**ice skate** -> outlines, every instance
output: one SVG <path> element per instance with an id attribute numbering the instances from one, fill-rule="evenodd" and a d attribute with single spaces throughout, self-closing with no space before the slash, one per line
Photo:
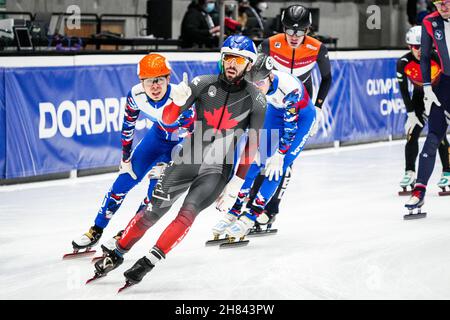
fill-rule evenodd
<path id="1" fill-rule="evenodd" d="M 102 230 L 94 226 L 89 229 L 89 231 L 84 234 L 80 237 L 72 241 L 73 251 L 72 253 L 63 255 L 63 259 L 70 259 L 82 257 L 92 255 L 96 253 L 96 250 L 91 250 L 91 248 L 97 244 L 100 239 L 102 235 Z"/>
<path id="2" fill-rule="evenodd" d="M 439 196 L 449 196 L 450 194 L 450 172 L 443 172 L 440 180 L 437 185 L 439 185 L 437 186 L 443 190 L 440 193 L 439 191 Z"/>
<path id="3" fill-rule="evenodd" d="M 228 235 L 224 235 L 226 236 L 222 238 L 220 238 L 224 233 L 227 227 L 231 226 L 237 219 L 239 215 L 235 212 L 231 211 L 229 212 L 223 213 L 221 218 L 218 222 L 212 229 L 213 235 L 213 239 L 206 242 L 205 245 L 208 246 L 220 244 L 228 241 Z"/>
<path id="4" fill-rule="evenodd" d="M 151 271 L 154 267 L 154 266 L 148 258 L 144 256 L 135 263 L 131 268 L 124 272 L 124 275 L 126 279 L 126 282 L 124 286 L 118 290 L 118 293 L 122 292 L 125 289 L 137 284 L 142 281 L 142 280 L 147 273 Z"/>
<path id="5" fill-rule="evenodd" d="M 272 225 L 275 220 L 276 216 L 275 214 L 270 214 L 267 212 L 263 212 L 256 220 L 254 227 L 251 229 L 247 236 L 250 237 L 272 235 L 276 234 L 279 231 L 276 229 L 272 229 Z"/>
<path id="6" fill-rule="evenodd" d="M 425 186 L 417 186 L 413 189 L 411 197 L 405 205 L 409 212 L 409 214 L 405 215 L 404 214 L 404 219 L 407 220 L 425 218 L 427 214 L 423 212 L 422 213 L 421 208 L 424 204 L 424 199 L 426 190 Z M 415 214 L 414 212 L 417 208 L 417 212 Z"/>
<path id="7" fill-rule="evenodd" d="M 251 218 L 257 218 L 250 214 L 251 213 L 247 213 L 240 216 L 233 224 L 226 228 L 225 232 L 228 236 L 228 242 L 220 244 L 220 248 L 226 248 L 233 247 L 246 246 L 249 242 L 249 240 L 245 240 L 245 236 L 248 234 L 255 224 L 255 221 Z"/>
<path id="8" fill-rule="evenodd" d="M 95 272 L 94 277 L 90 278 L 92 279 L 87 280 L 86 284 L 87 284 L 93 281 L 106 276 L 109 272 L 115 269 L 123 263 L 123 256 L 117 250 L 113 250 L 104 257 L 104 258 L 100 260 L 95 263 Z"/>
<path id="9" fill-rule="evenodd" d="M 414 171 L 409 170 L 407 171 L 406 171 L 404 176 L 400 183 L 400 187 L 404 190 L 403 191 L 399 191 L 398 194 L 400 196 L 404 196 L 411 195 L 412 189 L 414 188 L 414 186 L 416 179 L 416 175 Z M 412 188 L 411 189 L 411 190 L 407 190 L 408 187 Z"/>
<path id="10" fill-rule="evenodd" d="M 92 263 L 94 263 L 104 258 L 108 254 L 116 248 L 116 244 L 117 242 L 121 237 L 124 231 L 125 230 L 120 230 L 115 236 L 111 238 L 103 244 L 102 243 L 101 248 L 103 253 L 102 256 L 99 256 L 92 258 Z"/>

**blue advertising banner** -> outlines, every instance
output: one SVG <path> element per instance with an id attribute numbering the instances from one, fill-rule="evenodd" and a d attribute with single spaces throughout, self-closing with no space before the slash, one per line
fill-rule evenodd
<path id="1" fill-rule="evenodd" d="M 7 152 L 0 163 L 6 162 L 4 178 L 25 177 L 73 170 L 117 165 L 120 163 L 121 151 L 120 133 L 122 125 L 124 108 L 128 91 L 138 82 L 135 65 L 97 65 L 99 66 L 11 68 L 4 69 L 5 96 L 1 101 L 5 101 L 6 111 L 6 144 Z M 200 74 L 216 72 L 216 63 L 202 63 L 174 62 L 171 83 L 181 82 L 183 72 L 187 72 L 190 79 Z M 142 139 L 145 129 L 153 124 L 145 118 L 140 118 L 136 126 L 137 131 L 134 144 Z"/>
<path id="2" fill-rule="evenodd" d="M 47 67 L 0 68 L 0 178 L 17 178 L 82 169 L 119 165 L 121 152 L 120 134 L 127 92 L 138 82 L 135 64 Z M 332 60 L 333 83 L 323 106 L 323 121 L 317 135 L 309 140 L 309 144 L 322 144 L 336 141 L 353 142 L 382 139 L 402 135 L 406 111 L 402 100 L 396 78 L 395 58 L 375 59 L 342 59 Z M 187 72 L 190 79 L 202 74 L 217 73 L 217 63 L 212 61 L 173 61 L 171 83 L 179 83 L 182 79 L 183 72 Z M 136 126 L 137 132 L 134 145 L 141 139 L 146 131 L 152 124 L 148 119 L 140 118 Z M 313 82 L 316 94 L 320 78 L 318 72 L 314 69 Z"/>
<path id="3" fill-rule="evenodd" d="M 4 76 L 4 69 L 0 68 L 0 179 L 5 179 L 6 151 L 6 111 L 4 102 L 5 100 Z"/>
<path id="4" fill-rule="evenodd" d="M 334 141 L 347 142 L 357 142 L 386 139 L 392 136 L 403 136 L 403 128 L 406 118 L 406 111 L 396 77 L 396 59 L 386 58 L 382 59 L 337 60 L 331 61 L 332 67 L 333 82 L 323 108 L 324 121 L 317 135 L 308 141 L 315 144 Z M 318 80 L 317 69 L 313 76 L 316 92 L 318 88 Z"/>

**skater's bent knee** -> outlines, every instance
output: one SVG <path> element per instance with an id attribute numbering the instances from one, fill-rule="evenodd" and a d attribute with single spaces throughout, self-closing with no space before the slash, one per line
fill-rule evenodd
<path id="1" fill-rule="evenodd" d="M 138 219 L 139 222 L 143 225 L 149 227 L 156 223 L 162 216 L 164 214 L 161 214 L 157 212 L 151 210 L 147 207 L 145 207 L 137 214 L 140 215 L 141 215 L 141 219 Z"/>
<path id="2" fill-rule="evenodd" d="M 187 204 L 182 207 L 177 217 L 177 220 L 184 224 L 184 225 L 189 226 L 193 223 L 196 217 L 197 213 L 197 211 L 195 205 L 193 205 Z"/>

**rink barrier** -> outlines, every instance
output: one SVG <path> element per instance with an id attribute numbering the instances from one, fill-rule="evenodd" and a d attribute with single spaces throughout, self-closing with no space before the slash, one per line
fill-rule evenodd
<path id="1" fill-rule="evenodd" d="M 127 92 L 137 82 L 136 64 L 143 55 L 78 55 L 58 57 L 0 57 L 0 179 L 0 183 L 22 178 L 66 173 L 72 171 L 92 173 L 101 168 L 116 169 L 121 157 L 120 132 Z M 387 140 L 394 136 L 402 136 L 406 110 L 401 97 L 396 79 L 396 61 L 405 51 L 377 51 L 341 52 L 329 52 L 332 65 L 333 81 L 328 97 L 323 105 L 324 120 L 317 135 L 308 141 L 309 147 L 329 147 L 338 144 L 342 145 Z M 190 79 L 198 75 L 217 72 L 219 53 L 174 53 L 165 53 L 171 62 L 173 70 L 171 83 L 181 82 L 183 72 L 187 72 Z M 151 122 L 141 117 L 138 121 L 135 143 L 140 140 Z M 317 93 L 319 76 L 317 68 L 313 71 L 313 84 Z"/>

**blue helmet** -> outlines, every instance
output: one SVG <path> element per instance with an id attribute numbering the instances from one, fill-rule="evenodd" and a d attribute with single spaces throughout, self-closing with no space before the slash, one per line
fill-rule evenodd
<path id="1" fill-rule="evenodd" d="M 257 49 L 253 41 L 249 38 L 245 36 L 239 35 L 234 35 L 228 37 L 224 42 L 220 51 L 221 55 L 229 53 L 229 54 L 233 54 L 245 57 L 251 62 L 254 63 L 257 58 Z"/>

